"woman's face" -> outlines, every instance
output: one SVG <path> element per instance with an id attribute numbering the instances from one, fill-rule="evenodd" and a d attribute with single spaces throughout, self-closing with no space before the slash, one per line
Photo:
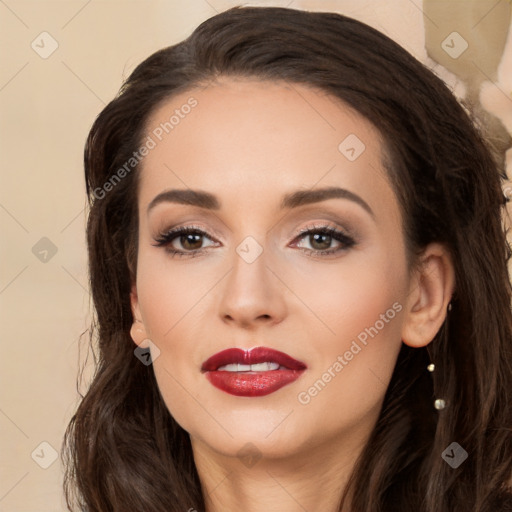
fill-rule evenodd
<path id="1" fill-rule="evenodd" d="M 149 119 L 145 141 L 148 148 L 142 164 L 139 189 L 139 229 L 137 277 L 131 302 L 143 336 L 153 342 L 154 370 L 161 393 L 172 416 L 189 433 L 194 447 L 229 456 L 241 455 L 250 446 L 257 454 L 274 458 L 300 453 L 313 453 L 319 446 L 348 440 L 355 450 L 375 425 L 401 344 L 401 332 L 409 281 L 399 205 L 382 166 L 380 137 L 371 124 L 332 97 L 301 85 L 227 78 L 207 87 L 180 94 L 162 105 Z M 231 348 L 246 350 L 261 346 L 289 355 L 296 367 L 271 352 L 257 360 L 239 359 L 238 363 L 276 363 L 250 367 L 224 366 L 238 361 L 232 356 L 212 362 L 207 372 L 202 365 L 213 355 Z M 194 232 L 186 234 L 169 231 L 189 227 Z"/>

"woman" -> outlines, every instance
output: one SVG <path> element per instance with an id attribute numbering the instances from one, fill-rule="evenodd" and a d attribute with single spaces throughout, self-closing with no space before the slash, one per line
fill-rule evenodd
<path id="1" fill-rule="evenodd" d="M 512 444 L 512 387 L 510 286 L 506 267 L 510 254 L 501 222 L 503 161 L 493 153 L 444 83 L 394 42 L 372 28 L 344 16 L 279 8 L 233 8 L 202 23 L 186 41 L 155 53 L 138 66 L 92 126 L 85 150 L 85 172 L 90 204 L 88 235 L 91 287 L 97 316 L 98 364 L 94 379 L 66 433 L 68 507 L 90 511 L 269 511 L 322 510 L 350 512 L 397 511 L 434 512 L 511 510 Z"/>

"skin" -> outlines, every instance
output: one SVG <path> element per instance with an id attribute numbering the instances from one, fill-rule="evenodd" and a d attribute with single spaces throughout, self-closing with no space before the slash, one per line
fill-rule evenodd
<path id="1" fill-rule="evenodd" d="M 223 77 L 215 83 L 174 96 L 149 116 L 147 135 L 193 96 L 199 103 L 143 160 L 139 188 L 139 229 L 137 277 L 130 296 L 135 319 L 131 335 L 138 346 L 157 346 L 160 352 L 153 365 L 159 387 L 170 413 L 190 435 L 197 469 L 203 486 L 208 512 L 225 510 L 272 511 L 320 510 L 337 512 L 343 487 L 355 462 L 376 423 L 402 342 L 417 347 L 428 345 L 442 324 L 453 289 L 453 267 L 444 247 L 434 244 L 426 248 L 417 267 L 408 269 L 399 206 L 381 163 L 382 148 L 379 134 L 373 125 L 335 98 L 302 85 Z M 201 364 L 213 354 L 230 347 L 249 348 L 261 345 L 280 350 L 305 363 L 308 368 L 298 380 L 269 395 L 255 398 L 232 396 L 212 386 L 200 371 Z M 337 198 L 281 210 L 282 195 L 299 190 L 318 189 L 339 186 L 359 196 L 372 209 L 373 215 L 354 200 Z M 215 194 L 221 207 L 215 210 L 163 201 L 148 211 L 148 206 L 157 195 L 169 189 L 195 189 Z M 197 256 L 174 257 L 163 247 L 157 247 L 155 240 L 170 227 L 194 225 L 208 234 L 191 247 L 176 237 L 171 246 L 184 252 L 205 248 Z M 401 310 L 379 330 L 339 372 L 333 372 L 333 365 L 364 329 L 372 326 L 397 302 Z M 335 227 L 353 237 L 356 244 L 328 256 L 308 254 L 305 249 L 336 249 L 344 246 L 334 239 L 317 242 L 307 234 L 298 239 L 300 229 L 327 226 Z M 358 158 L 351 162 L 337 147 L 350 134 L 356 134 L 366 147 Z M 258 243 L 263 252 L 250 264 L 236 252 L 236 248 L 249 235 Z M 334 377 L 305 404 L 298 400 L 330 367 Z M 247 450 L 256 458 L 243 457 Z"/>

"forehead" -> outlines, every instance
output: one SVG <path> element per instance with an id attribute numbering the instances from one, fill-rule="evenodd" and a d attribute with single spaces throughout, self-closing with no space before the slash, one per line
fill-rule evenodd
<path id="1" fill-rule="evenodd" d="M 225 77 L 213 84 L 181 93 L 164 102 L 150 116 L 146 124 L 146 136 L 152 139 L 154 146 L 143 159 L 141 170 L 140 202 L 148 204 L 157 193 L 167 188 L 190 188 L 206 190 L 229 200 L 230 191 L 247 195 L 247 199 L 258 197 L 269 201 L 292 189 L 320 186 L 343 186 L 350 189 L 365 190 L 366 195 L 372 196 L 391 194 L 389 200 L 394 199 L 382 166 L 382 146 L 379 132 L 372 124 L 338 99 L 318 89 L 298 84 L 254 80 L 242 78 Z"/>

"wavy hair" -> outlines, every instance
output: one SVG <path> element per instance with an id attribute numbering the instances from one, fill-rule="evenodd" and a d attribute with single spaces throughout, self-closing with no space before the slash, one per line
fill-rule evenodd
<path id="1" fill-rule="evenodd" d="M 384 141 L 384 164 L 401 207 L 408 253 L 412 263 L 427 244 L 438 241 L 448 248 L 455 268 L 456 288 L 448 318 L 428 347 L 414 349 L 403 344 L 375 428 L 357 462 L 343 496 L 350 490 L 353 512 L 435 512 L 512 510 L 511 484 L 512 472 L 512 336 L 511 289 L 507 267 L 511 255 L 503 222 L 505 200 L 501 180 L 506 178 L 503 157 L 496 153 L 466 106 L 459 102 L 441 79 L 387 36 L 361 22 L 339 14 L 270 7 L 235 7 L 206 20 L 184 41 L 154 53 L 135 68 L 113 100 L 98 115 L 87 138 L 84 159 L 89 208 L 87 231 L 90 285 L 95 312 L 91 335 L 97 359 L 95 374 L 65 433 L 63 456 L 66 467 L 64 486 L 69 509 L 93 512 L 181 512 L 191 509 L 205 511 L 205 499 L 194 463 L 189 435 L 174 421 L 160 394 L 152 367 L 139 364 L 129 330 L 133 321 L 129 295 L 135 275 L 137 252 L 137 165 L 113 186 L 105 187 L 141 145 L 149 115 L 174 95 L 214 81 L 222 75 L 307 85 L 328 93 L 357 111 L 377 128 Z M 454 470 L 440 455 L 454 441 L 467 451 L 468 459 Z M 443 397 L 449 406 L 439 412 L 433 407 L 434 397 Z M 433 361 L 437 370 L 431 375 L 425 368 Z"/>

